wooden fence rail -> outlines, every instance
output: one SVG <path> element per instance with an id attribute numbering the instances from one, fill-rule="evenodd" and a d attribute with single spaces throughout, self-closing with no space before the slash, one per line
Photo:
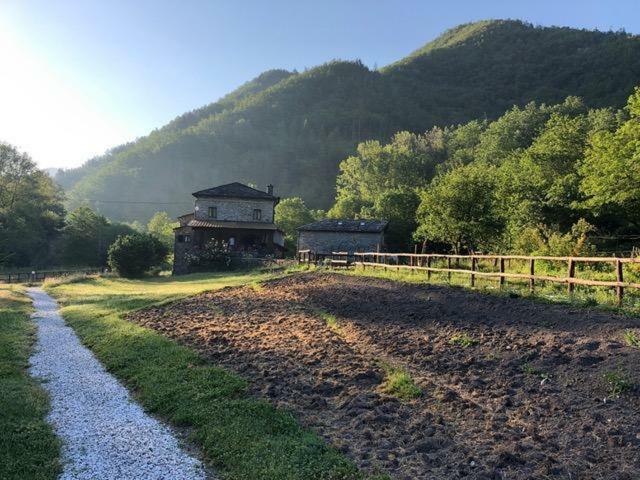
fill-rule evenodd
<path id="1" fill-rule="evenodd" d="M 567 285 L 568 294 L 574 293 L 575 285 L 610 287 L 615 289 L 618 304 L 622 304 L 625 289 L 640 289 L 640 283 L 624 282 L 624 264 L 640 264 L 640 258 L 596 257 L 563 257 L 541 256 L 511 255 L 456 255 L 365 252 L 354 254 L 356 259 L 353 264 L 358 267 L 381 267 L 387 269 L 404 269 L 426 271 L 429 279 L 432 272 L 447 273 L 450 280 L 452 273 L 470 275 L 470 284 L 474 287 L 476 277 L 498 278 L 500 287 L 504 287 L 506 279 L 521 279 L 528 280 L 530 290 L 534 292 L 536 281 L 563 283 Z M 576 267 L 577 263 L 601 263 L 613 265 L 616 276 L 615 280 L 593 280 L 576 277 Z M 543 261 L 561 263 L 566 263 L 567 276 L 536 275 L 535 270 L 536 261 Z M 512 260 L 528 262 L 528 273 L 519 273 L 507 272 L 505 266 L 508 261 L 509 267 Z M 491 260 L 498 271 L 480 271 L 478 267 L 479 260 Z M 447 267 L 432 267 L 434 260 L 446 261 Z M 469 261 L 470 268 L 460 268 L 460 261 Z M 456 266 L 452 268 L 452 261 L 456 261 Z"/>
<path id="2" fill-rule="evenodd" d="M 67 276 L 77 274 L 83 274 L 87 275 L 101 273 L 101 269 L 86 269 L 82 270 L 67 270 L 45 271 L 20 272 L 0 274 L 0 283 L 16 283 L 39 282 L 43 281 L 47 278 Z"/>
<path id="3" fill-rule="evenodd" d="M 356 259 L 353 253 L 345 252 L 338 252 L 324 253 L 314 252 L 310 250 L 299 250 L 296 255 L 296 258 L 299 263 L 310 264 L 316 264 L 326 262 L 335 267 L 350 267 Z"/>

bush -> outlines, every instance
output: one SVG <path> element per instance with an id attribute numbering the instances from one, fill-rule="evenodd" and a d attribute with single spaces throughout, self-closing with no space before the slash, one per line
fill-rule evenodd
<path id="1" fill-rule="evenodd" d="M 119 236 L 113 244 L 109 247 L 108 254 L 108 262 L 110 267 L 120 275 L 127 278 L 138 277 L 142 275 L 153 267 L 162 264 L 168 253 L 168 249 L 159 239 L 152 235 L 139 233 L 128 234 L 130 235 Z"/>
<path id="2" fill-rule="evenodd" d="M 192 267 L 196 267 L 202 269 L 209 269 L 220 270 L 229 269 L 231 265 L 231 257 L 227 246 L 224 242 L 220 242 L 215 239 L 212 239 L 207 242 L 203 248 L 195 248 L 189 253 L 186 256 L 187 263 Z"/>

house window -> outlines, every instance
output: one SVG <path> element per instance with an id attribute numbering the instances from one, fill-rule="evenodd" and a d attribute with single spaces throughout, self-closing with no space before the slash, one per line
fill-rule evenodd
<path id="1" fill-rule="evenodd" d="M 208 207 L 208 217 L 210 218 L 217 219 L 217 207 Z"/>
<path id="2" fill-rule="evenodd" d="M 191 239 L 190 235 L 178 235 L 177 237 L 177 241 L 180 243 L 188 243 L 192 240 Z"/>
<path id="3" fill-rule="evenodd" d="M 260 209 L 254 209 L 253 212 L 253 219 L 254 221 L 258 221 L 262 219 L 262 210 Z"/>

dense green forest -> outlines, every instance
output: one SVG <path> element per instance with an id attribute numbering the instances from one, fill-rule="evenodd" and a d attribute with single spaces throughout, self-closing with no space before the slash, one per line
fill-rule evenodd
<path id="1" fill-rule="evenodd" d="M 357 145 L 367 140 L 389 141 L 399 130 L 421 135 L 410 141 L 426 144 L 424 171 L 406 172 L 425 181 L 439 159 L 436 145 L 439 129 L 422 136 L 436 126 L 465 124 L 459 143 L 470 142 L 466 137 L 490 130 L 489 123 L 514 106 L 523 108 L 530 102 L 558 104 L 570 95 L 581 97 L 585 108 L 622 107 L 640 78 L 640 37 L 620 32 L 600 32 L 553 27 L 537 27 L 518 21 L 487 21 L 458 26 L 400 61 L 378 70 L 371 70 L 359 62 L 334 61 L 301 73 L 278 70 L 267 72 L 217 102 L 184 115 L 131 144 L 119 146 L 79 168 L 59 173 L 56 179 L 68 193 L 67 207 L 72 210 L 86 204 L 112 220 L 145 222 L 158 210 L 167 210 L 172 217 L 190 209 L 190 192 L 217 184 L 236 181 L 261 185 L 273 183 L 279 196 L 301 196 L 310 208 L 329 208 L 333 202 L 340 161 L 356 152 Z M 402 197 L 388 202 L 417 202 L 415 198 Z M 461 146 L 460 157 L 467 155 Z"/>
<path id="2" fill-rule="evenodd" d="M 549 105 L 532 102 L 523 107 L 513 107 L 495 121 L 476 120 L 454 127 L 434 128 L 424 135 L 400 131 L 387 145 L 371 140 L 360 144 L 357 153 L 341 162 L 336 203 L 328 213 L 332 217 L 360 218 L 379 217 L 390 219 L 390 249 L 406 251 L 414 241 L 422 242 L 425 250 L 505 252 L 563 255 L 590 253 L 595 247 L 590 240 L 593 236 L 636 234 L 640 231 L 640 91 L 638 87 L 623 109 L 590 109 L 578 97 L 568 97 L 563 103 Z"/>
<path id="3" fill-rule="evenodd" d="M 13 269 L 23 267 L 42 269 L 53 266 L 70 266 L 97 267 L 106 265 L 108 249 L 118 237 L 144 231 L 152 235 L 169 250 L 173 243 L 173 222 L 165 212 L 159 212 L 152 217 L 147 225 L 112 222 L 85 205 L 68 212 L 64 206 L 64 193 L 46 172 L 38 169 L 29 155 L 6 143 L 0 142 L 0 269 Z"/>

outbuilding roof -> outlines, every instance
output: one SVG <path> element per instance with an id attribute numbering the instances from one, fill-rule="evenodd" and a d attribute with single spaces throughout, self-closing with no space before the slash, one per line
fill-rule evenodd
<path id="1" fill-rule="evenodd" d="M 202 190 L 192 193 L 193 197 L 213 197 L 236 198 L 261 199 L 278 200 L 278 198 L 273 195 L 263 191 L 259 190 L 237 182 L 227 184 Z"/>
<path id="2" fill-rule="evenodd" d="M 388 221 L 384 220 L 362 220 L 334 219 L 327 219 L 304 225 L 298 228 L 299 231 L 315 231 L 338 232 L 353 232 L 376 233 L 384 231 L 388 225 Z"/>

